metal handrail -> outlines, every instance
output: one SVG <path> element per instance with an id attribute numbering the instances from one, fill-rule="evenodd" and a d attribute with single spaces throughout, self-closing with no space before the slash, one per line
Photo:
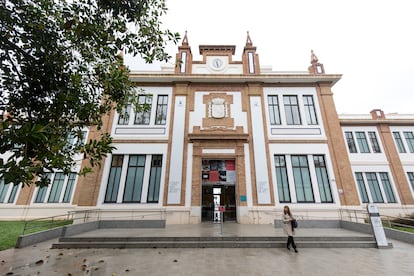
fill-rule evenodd
<path id="1" fill-rule="evenodd" d="M 148 211 L 151 213 L 145 213 L 141 210 L 113 210 L 91 209 L 86 210 L 81 210 L 69 211 L 64 215 L 59 215 L 40 218 L 25 221 L 22 235 L 26 234 L 29 230 L 57 225 L 59 225 L 64 221 L 72 221 L 72 223 L 82 223 L 94 221 L 101 221 L 104 213 L 124 213 L 128 212 L 128 214 L 124 216 L 120 215 L 113 216 L 103 216 L 107 219 L 115 218 L 116 219 L 124 218 L 133 219 L 144 219 L 150 217 L 158 217 L 161 219 L 165 219 L 167 210 L 160 210 Z M 42 224 L 30 225 L 38 221 L 46 221 Z"/>
<path id="2" fill-rule="evenodd" d="M 29 220 L 25 220 L 24 223 L 23 232 L 22 230 L 22 235 L 25 235 L 29 230 L 46 227 L 60 225 L 62 222 L 67 221 L 73 221 L 69 213 L 64 215 L 59 215 L 46 217 Z M 33 225 L 33 223 L 38 222 L 40 222 L 43 221 L 45 222 L 41 224 L 37 224 Z"/>
<path id="3" fill-rule="evenodd" d="M 398 217 L 386 215 L 382 215 L 384 216 L 381 216 L 383 223 L 389 225 L 387 226 L 391 228 L 394 226 L 398 226 L 403 227 L 410 228 L 414 229 L 414 219 L 410 218 L 402 217 Z M 395 222 L 392 221 L 395 220 L 402 220 L 412 222 L 412 224 L 407 224 Z"/>

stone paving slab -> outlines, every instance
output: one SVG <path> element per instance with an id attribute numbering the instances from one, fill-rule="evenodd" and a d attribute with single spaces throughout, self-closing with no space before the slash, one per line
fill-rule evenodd
<path id="1" fill-rule="evenodd" d="M 216 249 L 212 248 L 132 249 L 50 249 L 50 242 L 46 242 L 25 248 L 0 251 L 0 275 L 36 275 L 147 275 L 255 275 L 259 276 L 276 275 L 370 275 L 411 275 L 414 270 L 413 254 L 414 246 L 396 241 L 392 241 L 394 249 L 354 249 L 343 248 L 339 249 L 299 248 L 299 253 L 280 248 L 224 248 Z"/>
<path id="2" fill-rule="evenodd" d="M 53 240 L 23 248 L 0 251 L 0 275 L 107 275 L 111 276 L 128 275 L 253 275 L 261 276 L 274 275 L 373 275 L 377 276 L 386 275 L 413 275 L 414 267 L 414 245 L 404 243 L 394 240 L 388 240 L 395 246 L 391 249 L 361 248 L 298 248 L 300 253 L 295 253 L 284 248 L 171 248 L 129 249 L 51 249 L 51 244 L 58 240 Z M 281 229 L 275 229 L 271 225 L 254 227 L 236 226 L 234 232 L 252 234 L 254 230 L 261 233 L 278 233 L 282 234 Z M 342 229 L 335 230 L 300 229 L 302 233 L 318 235 L 322 233 L 336 234 L 353 233 Z M 177 235 L 185 230 L 180 227 L 166 225 L 167 229 L 177 231 Z M 120 235 L 119 231 L 113 231 L 111 235 Z M 190 226 L 185 235 L 193 231 Z M 228 235 L 236 233 L 229 230 Z M 105 236 L 110 232 L 102 232 Z M 230 230 L 230 226 L 223 225 Z"/>

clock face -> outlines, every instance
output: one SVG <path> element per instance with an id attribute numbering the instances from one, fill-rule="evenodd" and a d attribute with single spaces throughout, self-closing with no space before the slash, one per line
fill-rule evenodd
<path id="1" fill-rule="evenodd" d="M 223 68 L 221 67 L 225 64 L 224 63 L 221 59 L 217 58 L 213 59 L 212 63 L 212 67 L 216 69 L 218 69 Z"/>

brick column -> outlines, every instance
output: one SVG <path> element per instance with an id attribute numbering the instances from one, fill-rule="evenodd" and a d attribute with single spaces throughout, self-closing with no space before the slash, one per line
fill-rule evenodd
<path id="1" fill-rule="evenodd" d="M 347 151 L 346 146 L 333 98 L 333 94 L 331 91 L 331 83 L 319 83 L 317 88 L 322 117 L 326 134 L 328 141 L 328 145 L 332 161 L 333 169 L 335 176 L 336 184 L 338 189 L 341 205 L 351 206 L 352 205 L 360 205 L 360 202 L 351 168 L 351 165 Z"/>

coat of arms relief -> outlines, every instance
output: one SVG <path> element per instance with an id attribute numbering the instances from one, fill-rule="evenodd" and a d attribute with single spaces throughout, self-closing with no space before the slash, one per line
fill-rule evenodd
<path id="1" fill-rule="evenodd" d="M 231 106 L 233 103 L 233 95 L 225 93 L 211 93 L 204 96 L 204 103 L 206 107 L 206 113 L 202 123 L 201 129 L 211 129 L 209 130 L 218 129 L 234 129 L 234 120 L 231 116 Z"/>
<path id="2" fill-rule="evenodd" d="M 213 98 L 209 104 L 209 112 L 208 116 L 214 118 L 218 119 L 226 117 L 228 117 L 228 115 L 227 104 L 223 98 Z"/>

